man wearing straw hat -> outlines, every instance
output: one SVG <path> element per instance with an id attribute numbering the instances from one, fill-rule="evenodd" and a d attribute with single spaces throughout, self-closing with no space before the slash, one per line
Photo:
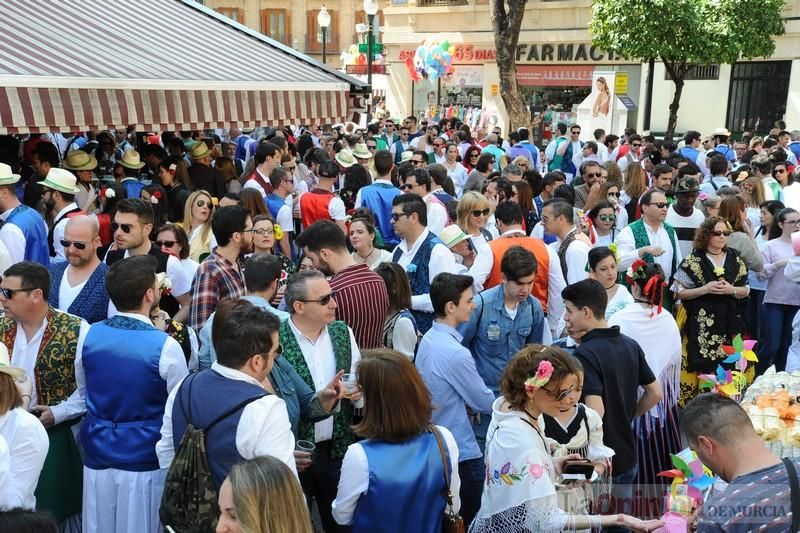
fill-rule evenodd
<path id="1" fill-rule="evenodd" d="M 139 181 L 138 176 L 140 171 L 146 164 L 141 161 L 139 152 L 132 150 L 128 150 L 124 152 L 118 164 L 124 168 L 125 178 L 119 182 L 126 188 L 127 198 L 139 198 L 141 192 L 145 185 Z"/>
<path id="2" fill-rule="evenodd" d="M 0 321 L 0 340 L 11 353 L 11 363 L 24 369 L 28 379 L 33 381 L 29 408 L 40 420 L 48 434 L 50 445 L 36 491 L 37 509 L 51 512 L 57 522 L 79 523 L 81 507 L 82 460 L 72 430 L 85 411 L 85 404 L 77 390 L 75 371 L 75 357 L 78 344 L 82 344 L 88 330 L 88 324 L 76 316 L 56 310 L 47 304 L 52 282 L 47 269 L 41 265 L 30 261 L 24 261 L 13 265 L 4 272 L 0 287 L 0 301 L 6 313 Z"/>
<path id="3" fill-rule="evenodd" d="M 205 190 L 214 198 L 221 199 L 227 192 L 224 179 L 222 172 L 218 169 L 211 167 L 212 151 L 204 141 L 199 141 L 192 146 L 190 154 L 192 160 L 192 164 L 189 168 L 189 174 L 191 181 L 193 190 Z"/>
<path id="4" fill-rule="evenodd" d="M 66 155 L 63 165 L 64 168 L 73 172 L 77 178 L 78 190 L 75 194 L 75 202 L 80 209 L 87 213 L 93 213 L 97 211 L 97 193 L 92 184 L 94 172 L 98 165 L 96 158 L 92 155 L 82 150 L 73 150 Z"/>
<path id="5" fill-rule="evenodd" d="M 79 192 L 76 176 L 66 169 L 53 168 L 48 173 L 44 181 L 38 182 L 43 189 L 43 199 L 48 213 L 54 213 L 53 224 L 48 234 L 48 245 L 52 262 L 61 262 L 65 261 L 64 247 L 61 243 L 64 237 L 64 231 L 68 218 L 84 212 L 74 202 L 75 194 Z"/>
<path id="6" fill-rule="evenodd" d="M 38 211 L 22 204 L 17 197 L 16 187 L 21 175 L 12 173 L 10 166 L 0 163 L 0 218 L 4 223 L 0 229 L 0 238 L 7 247 L 12 264 L 25 260 L 38 262 L 43 265 L 49 265 L 50 259 L 47 243 L 48 228 L 44 220 Z"/>

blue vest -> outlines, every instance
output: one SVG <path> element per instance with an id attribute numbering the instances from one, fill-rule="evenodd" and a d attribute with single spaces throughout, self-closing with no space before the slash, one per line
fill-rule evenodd
<path id="1" fill-rule="evenodd" d="M 181 385 L 174 402 L 172 416 L 174 447 L 177 451 L 190 419 L 194 428 L 205 429 L 220 416 L 235 410 L 220 420 L 206 434 L 206 452 L 209 465 L 217 491 L 233 465 L 245 460 L 239 453 L 236 444 L 237 429 L 244 407 L 234 408 L 244 402 L 255 400 L 267 394 L 263 388 L 243 381 L 226 378 L 211 368 L 193 375 L 186 379 Z"/>
<path id="2" fill-rule="evenodd" d="M 679 150 L 679 154 L 683 157 L 687 159 L 694 164 L 696 160 L 700 153 L 699 150 L 694 148 L 690 146 L 684 146 Z"/>
<path id="3" fill-rule="evenodd" d="M 107 265 L 101 262 L 92 274 L 86 281 L 83 288 L 76 297 L 68 309 L 63 310 L 80 317 L 92 324 L 106 320 L 108 313 L 109 296 L 105 287 L 105 276 Z M 51 276 L 51 286 L 49 302 L 52 307 L 59 309 L 59 298 L 60 286 L 69 262 L 60 262 L 50 265 L 49 269 Z"/>
<path id="4" fill-rule="evenodd" d="M 395 164 L 399 164 L 401 161 L 402 154 L 405 150 L 405 149 L 402 144 L 402 142 L 398 140 L 394 143 L 393 144 L 395 148 Z M 411 139 L 411 137 L 410 136 L 409 139 L 409 143 Z"/>
<path id="5" fill-rule="evenodd" d="M 159 464 L 154 447 L 158 441 L 168 394 L 166 381 L 159 374 L 159 362 L 167 334 L 139 320 L 123 316 L 118 316 L 91 326 L 85 340 L 82 357 L 86 380 L 86 416 L 81 427 L 80 439 L 84 452 L 84 463 L 89 468 L 98 470 L 110 468 L 138 472 L 158 470 Z"/>
<path id="6" fill-rule="evenodd" d="M 430 231 L 427 236 L 418 249 L 412 261 L 406 268 L 407 276 L 408 276 L 413 295 L 418 295 L 429 294 L 430 290 L 429 269 L 430 259 L 433 247 L 437 244 L 443 244 L 441 240 Z M 420 332 L 424 334 L 429 330 L 434 319 L 434 313 L 412 310 Z M 397 262 L 402 254 L 402 250 L 398 247 L 394 252 L 392 261 Z"/>
<path id="7" fill-rule="evenodd" d="M 402 443 L 392 443 L 370 440 L 359 442 L 366 454 L 369 472 L 369 485 L 366 493 L 360 496 L 353 517 L 352 532 L 437 533 L 442 530 L 442 521 L 446 503 L 444 495 L 445 485 L 442 458 L 436 439 L 432 433 L 426 433 Z"/>
<path id="8" fill-rule="evenodd" d="M 446 207 L 452 201 L 458 200 L 442 189 L 440 189 L 433 193 L 436 198 Z"/>
<path id="9" fill-rule="evenodd" d="M 800 160 L 800 141 L 794 141 L 790 142 L 788 147 L 791 152 Z"/>
<path id="10" fill-rule="evenodd" d="M 561 163 L 561 170 L 569 174 L 575 174 L 577 170 L 573 162 L 573 145 L 571 141 L 567 141 L 569 144 Z M 584 144 L 583 141 L 579 141 L 582 148 Z"/>
<path id="11" fill-rule="evenodd" d="M 236 138 L 236 147 L 235 158 L 239 159 L 244 161 L 248 155 L 246 150 L 247 144 L 250 139 L 247 135 L 242 134 Z"/>
<path id="12" fill-rule="evenodd" d="M 50 265 L 50 258 L 48 246 L 48 237 L 47 230 L 40 214 L 35 210 L 25 205 L 20 205 L 13 210 L 5 222 L 15 225 L 20 228 L 25 238 L 25 247 L 24 260 L 38 262 L 45 266 Z"/>
<path id="13" fill-rule="evenodd" d="M 145 188 L 145 184 L 141 182 L 136 179 L 127 179 L 121 182 L 125 189 L 126 190 L 127 198 L 140 198 L 141 191 Z"/>
<path id="14" fill-rule="evenodd" d="M 273 218 L 273 219 L 277 221 L 278 214 L 281 208 L 286 205 L 285 200 L 279 196 L 274 193 L 269 193 L 265 198 L 265 202 L 268 209 Z M 286 228 L 287 230 L 293 228 Z"/>
<path id="15" fill-rule="evenodd" d="M 379 230 L 387 246 L 391 245 L 393 247 L 399 244 L 400 240 L 395 233 L 391 221 L 392 201 L 402 193 L 394 186 L 382 183 L 377 183 L 364 187 L 360 190 L 361 198 L 361 205 L 368 208 L 372 211 Z"/>

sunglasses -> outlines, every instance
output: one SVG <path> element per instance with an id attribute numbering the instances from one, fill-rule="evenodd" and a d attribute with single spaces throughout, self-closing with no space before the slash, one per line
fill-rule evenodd
<path id="1" fill-rule="evenodd" d="M 620 197 L 620 192 L 608 192 L 607 195 L 607 197 L 611 197 L 618 198 Z"/>
<path id="2" fill-rule="evenodd" d="M 775 169 L 773 172 L 773 174 L 783 174 L 787 172 L 787 169 Z"/>
<path id="3" fill-rule="evenodd" d="M 409 214 L 405 213 L 392 213 L 391 216 L 392 221 L 397 222 L 401 217 L 405 216 L 409 216 Z"/>
<path id="4" fill-rule="evenodd" d="M 157 241 L 159 240 L 155 241 L 155 244 L 160 247 L 165 247 L 169 248 L 173 247 L 176 243 L 177 242 L 173 240 Z"/>
<path id="5" fill-rule="evenodd" d="M 602 177 L 602 173 L 588 173 L 584 176 L 587 178 L 597 178 Z"/>
<path id="6" fill-rule="evenodd" d="M 668 203 L 664 202 L 658 202 L 654 203 L 646 204 L 649 206 L 654 206 L 658 208 L 659 209 L 663 209 L 667 207 L 668 207 Z"/>
<path id="7" fill-rule="evenodd" d="M 571 134 L 574 135 L 579 135 L 580 133 L 580 131 L 572 131 Z"/>
<path id="8" fill-rule="evenodd" d="M 414 186 L 410 184 L 404 184 L 399 187 L 402 190 L 411 190 Z"/>
<path id="9" fill-rule="evenodd" d="M 0 295 L 2 295 L 4 299 L 12 299 L 15 294 L 22 292 L 26 292 L 36 290 L 36 288 L 24 288 L 16 289 L 0 288 Z"/>
<path id="10" fill-rule="evenodd" d="M 604 222 L 615 222 L 616 220 L 616 215 L 604 215 L 600 214 L 602 215 L 598 215 L 598 219 Z"/>
<path id="11" fill-rule="evenodd" d="M 79 250 L 85 250 L 87 246 L 87 244 L 83 242 L 75 241 L 64 240 L 60 240 L 60 244 L 66 249 L 74 245 L 75 248 Z"/>
<path id="12" fill-rule="evenodd" d="M 211 202 L 208 202 L 204 200 L 199 200 L 195 202 L 195 206 L 201 208 L 206 206 L 210 207 L 212 206 Z"/>
<path id="13" fill-rule="evenodd" d="M 118 229 L 122 229 L 123 232 L 127 234 L 131 232 L 133 228 L 133 224 L 119 224 L 115 222 L 111 223 L 110 228 L 113 235 L 114 232 L 115 234 Z"/>
<path id="14" fill-rule="evenodd" d="M 711 230 L 711 235 L 713 235 L 719 237 L 724 236 L 726 237 L 731 235 L 731 231 L 725 230 L 720 231 L 716 230 L 712 231 Z"/>
<path id="15" fill-rule="evenodd" d="M 377 145 L 367 145 L 367 148 L 370 150 L 375 150 L 377 149 Z"/>
<path id="16" fill-rule="evenodd" d="M 643 145 L 640 143 L 632 143 L 632 145 L 631 146 L 635 148 L 640 147 Z"/>
<path id="17" fill-rule="evenodd" d="M 425 164 L 425 161 L 417 160 L 413 160 L 413 159 L 411 160 L 412 164 L 417 165 Z"/>
<path id="18" fill-rule="evenodd" d="M 477 158 L 481 155 L 478 153 L 474 153 L 469 156 L 471 158 Z"/>
<path id="19" fill-rule="evenodd" d="M 316 300 L 298 300 L 304 303 L 316 303 L 322 306 L 325 306 L 329 304 L 331 300 L 335 298 L 335 294 L 336 293 L 332 292 Z"/>
<path id="20" fill-rule="evenodd" d="M 490 211 L 489 207 L 484 209 L 482 210 L 474 210 L 471 212 L 474 217 L 484 216 L 484 217 L 489 215 Z"/>

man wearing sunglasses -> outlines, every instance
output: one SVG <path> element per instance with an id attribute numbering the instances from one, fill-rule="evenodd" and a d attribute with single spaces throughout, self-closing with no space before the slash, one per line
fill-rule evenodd
<path id="1" fill-rule="evenodd" d="M 97 251 L 101 244 L 97 219 L 82 214 L 69 219 L 66 224 L 63 237 L 61 241 L 67 261 L 51 264 L 49 268 L 52 279 L 52 289 L 48 300 L 53 307 L 80 317 L 91 324 L 104 320 L 114 314 L 105 285 L 106 264 L 99 260 Z"/>
<path id="2" fill-rule="evenodd" d="M 89 325 L 79 317 L 51 308 L 48 303 L 51 281 L 47 269 L 38 263 L 23 261 L 13 265 L 4 272 L 0 285 L 0 302 L 4 309 L 4 316 L 0 320 L 0 340 L 13 356 L 13 365 L 24 369 L 28 380 L 34 383 L 28 409 L 38 418 L 47 431 L 50 450 L 58 452 L 48 454 L 38 481 L 37 508 L 53 513 L 58 523 L 81 512 L 81 496 L 82 460 L 73 436 L 72 427 L 84 413 L 85 407 L 77 390 L 75 371 L 76 346 L 85 339 Z"/>
<path id="3" fill-rule="evenodd" d="M 401 190 L 405 192 L 413 193 L 421 196 L 427 207 L 427 227 L 434 235 L 438 235 L 444 228 L 448 221 L 447 209 L 440 199 L 436 195 L 432 193 L 432 180 L 428 171 L 420 165 L 406 178 Z"/>
<path id="4" fill-rule="evenodd" d="M 284 297 L 291 318 L 281 324 L 279 336 L 282 354 L 311 389 L 319 393 L 342 371 L 355 375 L 361 352 L 350 327 L 342 321 L 335 320 L 337 305 L 334 292 L 322 273 L 316 269 L 298 272 L 289 280 Z M 339 531 L 333 518 L 331 504 L 336 497 L 344 452 L 356 440 L 351 428 L 354 407 L 363 407 L 360 391 L 355 391 L 348 401 L 341 402 L 339 410 L 333 416 L 316 423 L 301 421 L 297 438 L 315 443 L 313 463 L 300 473 L 300 481 L 307 498 L 316 499 L 323 527 L 327 531 Z"/>
<path id="5" fill-rule="evenodd" d="M 567 284 L 575 283 L 587 278 L 588 274 L 585 269 L 588 259 L 588 254 L 591 244 L 588 238 L 575 224 L 575 216 L 573 206 L 561 199 L 554 199 L 545 204 L 542 213 L 542 220 L 545 232 L 555 235 L 559 241 L 557 252 L 563 276 Z"/>
<path id="6" fill-rule="evenodd" d="M 411 148 L 409 137 L 409 131 L 408 127 L 404 126 L 400 130 L 400 134 L 399 139 L 390 146 L 390 150 L 393 156 L 395 164 L 400 164 L 402 153 Z"/>
<path id="7" fill-rule="evenodd" d="M 628 148 L 625 153 L 618 161 L 619 168 L 623 173 L 629 164 L 640 164 L 642 153 L 644 143 L 641 136 L 634 133 L 628 137 Z"/>
<path id="8" fill-rule="evenodd" d="M 171 294 L 162 296 L 160 307 L 177 321 L 182 322 L 188 317 L 191 285 L 192 282 L 176 257 L 164 253 L 158 246 L 151 242 L 149 238 L 154 222 L 154 216 L 150 203 L 138 198 L 127 198 L 119 201 L 111 228 L 117 248 L 106 253 L 105 262 L 110 267 L 116 262 L 124 258 L 142 255 L 151 255 L 157 259 L 157 273 L 166 273 L 172 285 Z"/>
<path id="9" fill-rule="evenodd" d="M 574 188 L 575 198 L 575 208 L 583 209 L 591 192 L 595 192 L 595 195 L 600 194 L 599 191 L 605 180 L 602 176 L 602 170 L 599 162 L 594 160 L 589 160 L 582 164 L 580 170 L 580 175 L 584 178 L 584 183 Z"/>

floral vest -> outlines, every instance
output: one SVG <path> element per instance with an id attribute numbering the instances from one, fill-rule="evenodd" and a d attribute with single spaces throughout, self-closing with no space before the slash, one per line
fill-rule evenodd
<path id="1" fill-rule="evenodd" d="M 81 322 L 79 317 L 50 308 L 46 317 L 47 323 L 34 368 L 34 378 L 39 397 L 38 404 L 48 406 L 56 405 L 68 398 L 76 388 L 74 364 Z M 16 322 L 5 317 L 0 320 L 0 333 L 3 342 L 11 354 L 11 364 L 15 364 L 13 351 L 17 330 Z"/>
<path id="2" fill-rule="evenodd" d="M 279 333 L 280 344 L 282 348 L 282 355 L 293 367 L 301 378 L 312 390 L 316 390 L 314 382 L 300 347 L 287 320 L 282 322 Z M 341 408 L 333 417 L 332 459 L 342 459 L 349 445 L 356 441 L 351 428 L 353 412 L 352 403 L 348 400 L 342 400 Z M 328 325 L 328 333 L 331 339 L 336 363 L 336 369 L 344 369 L 349 372 L 351 365 L 351 349 L 350 336 L 347 325 L 341 321 L 335 321 Z M 315 442 L 315 432 L 314 423 L 301 420 L 299 427 L 298 438 L 304 440 Z"/>
<path id="3" fill-rule="evenodd" d="M 650 245 L 649 238 L 643 220 L 639 219 L 629 225 L 633 234 L 635 242 L 635 248 L 638 249 Z M 672 262 L 672 276 L 676 271 L 676 252 L 678 248 L 675 231 L 673 227 L 666 223 L 662 224 L 669 237 L 673 249 Z M 642 258 L 645 262 L 651 264 L 655 262 L 654 257 L 650 254 L 645 254 Z"/>

